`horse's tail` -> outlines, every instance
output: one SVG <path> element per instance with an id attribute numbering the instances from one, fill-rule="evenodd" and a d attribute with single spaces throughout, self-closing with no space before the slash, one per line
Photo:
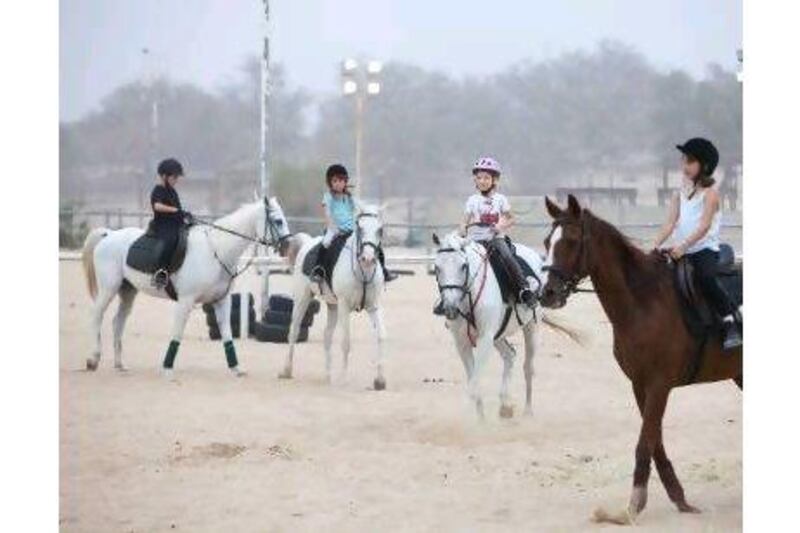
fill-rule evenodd
<path id="1" fill-rule="evenodd" d="M 107 235 L 109 230 L 105 228 L 96 228 L 87 235 L 82 250 L 81 258 L 89 292 L 93 300 L 96 296 L 97 292 L 97 282 L 94 264 L 94 250 L 97 244 Z"/>
<path id="2" fill-rule="evenodd" d="M 585 341 L 583 333 L 560 322 L 555 320 L 548 315 L 542 313 L 542 322 L 550 328 L 569 337 L 572 341 L 579 345 L 583 346 Z"/>

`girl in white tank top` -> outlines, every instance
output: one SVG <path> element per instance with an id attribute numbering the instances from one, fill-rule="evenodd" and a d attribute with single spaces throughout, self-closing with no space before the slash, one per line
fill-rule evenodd
<path id="1" fill-rule="evenodd" d="M 705 207 L 705 200 L 709 189 L 695 189 L 681 191 L 679 198 L 679 216 L 672 237 L 674 243 L 686 243 L 694 232 L 700 227 Z M 718 252 L 720 241 L 719 237 L 721 218 L 721 210 L 718 206 L 716 212 L 713 216 L 709 229 L 701 238 L 686 248 L 686 253 L 691 254 L 704 249 L 708 249 Z"/>
<path id="2" fill-rule="evenodd" d="M 743 341 L 739 326 L 735 322 L 735 317 L 738 313 L 734 303 L 716 278 L 717 272 L 720 238 L 721 212 L 719 195 L 712 175 L 717 165 L 719 156 L 717 150 L 710 141 L 700 138 L 694 138 L 677 147 L 683 155 L 684 188 L 672 198 L 668 218 L 655 242 L 655 248 L 659 249 L 666 240 L 671 238 L 671 246 L 667 250 L 672 259 L 677 260 L 686 255 L 694 268 L 696 281 L 710 305 L 723 320 L 723 349 L 728 350 L 741 347 Z"/>

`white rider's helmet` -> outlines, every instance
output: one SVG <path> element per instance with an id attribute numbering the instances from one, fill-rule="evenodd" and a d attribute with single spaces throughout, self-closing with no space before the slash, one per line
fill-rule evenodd
<path id="1" fill-rule="evenodd" d="M 478 158 L 474 164 L 472 170 L 473 174 L 480 170 L 487 171 L 494 174 L 498 176 L 501 174 L 501 168 L 498 162 L 494 158 L 486 156 L 481 156 L 483 157 Z"/>

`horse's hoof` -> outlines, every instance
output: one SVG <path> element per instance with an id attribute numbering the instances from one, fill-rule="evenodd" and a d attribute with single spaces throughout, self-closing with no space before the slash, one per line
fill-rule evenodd
<path id="1" fill-rule="evenodd" d="M 386 382 L 385 378 L 381 377 L 376 377 L 373 382 L 374 390 L 378 391 L 385 390 L 386 386 Z"/>
<path id="2" fill-rule="evenodd" d="M 115 364 L 115 369 L 119 372 L 127 372 L 128 370 L 128 368 L 123 364 Z"/>
<path id="3" fill-rule="evenodd" d="M 505 419 L 513 418 L 514 413 L 514 409 L 513 406 L 509 405 L 501 405 L 499 412 L 499 416 L 502 418 L 507 418 Z"/>
<path id="4" fill-rule="evenodd" d="M 531 406 L 527 404 L 524 410 L 524 415 L 527 416 L 533 416 L 533 411 Z"/>
<path id="5" fill-rule="evenodd" d="M 292 379 L 292 372 L 288 370 L 284 370 L 278 374 L 278 378 L 281 379 Z"/>
<path id="6" fill-rule="evenodd" d="M 699 514 L 703 511 L 689 504 L 684 501 L 677 504 L 679 511 L 683 513 L 688 513 Z"/>
<path id="7" fill-rule="evenodd" d="M 247 376 L 247 372 L 237 366 L 237 367 L 230 368 L 230 371 L 233 377 L 235 377 L 239 378 Z"/>
<path id="8" fill-rule="evenodd" d="M 93 371 L 97 370 L 98 366 L 98 361 L 92 358 L 87 358 L 86 361 L 86 370 L 89 371 Z"/>
<path id="9" fill-rule="evenodd" d="M 173 369 L 169 368 L 163 368 L 162 371 L 162 375 L 165 380 L 172 382 L 176 382 L 177 380 L 174 372 Z"/>

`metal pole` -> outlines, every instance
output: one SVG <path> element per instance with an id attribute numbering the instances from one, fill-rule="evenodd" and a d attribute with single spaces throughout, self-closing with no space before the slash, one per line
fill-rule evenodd
<path id="1" fill-rule="evenodd" d="M 261 99 L 260 97 L 261 117 L 260 160 L 260 182 L 261 194 L 266 196 L 269 191 L 268 145 L 269 123 L 269 98 L 270 94 L 269 73 L 269 39 L 270 35 L 269 0 L 262 0 L 264 8 L 263 36 L 263 47 L 261 63 Z"/>
<path id="2" fill-rule="evenodd" d="M 270 37 L 270 23 L 269 0 L 263 0 L 263 46 L 261 64 L 261 127 L 260 150 L 260 187 L 262 196 L 268 197 L 270 186 L 268 160 L 269 109 L 270 89 L 269 71 Z M 260 301 L 260 308 L 262 317 L 268 306 L 269 296 L 269 267 L 262 269 L 262 287 Z"/>

